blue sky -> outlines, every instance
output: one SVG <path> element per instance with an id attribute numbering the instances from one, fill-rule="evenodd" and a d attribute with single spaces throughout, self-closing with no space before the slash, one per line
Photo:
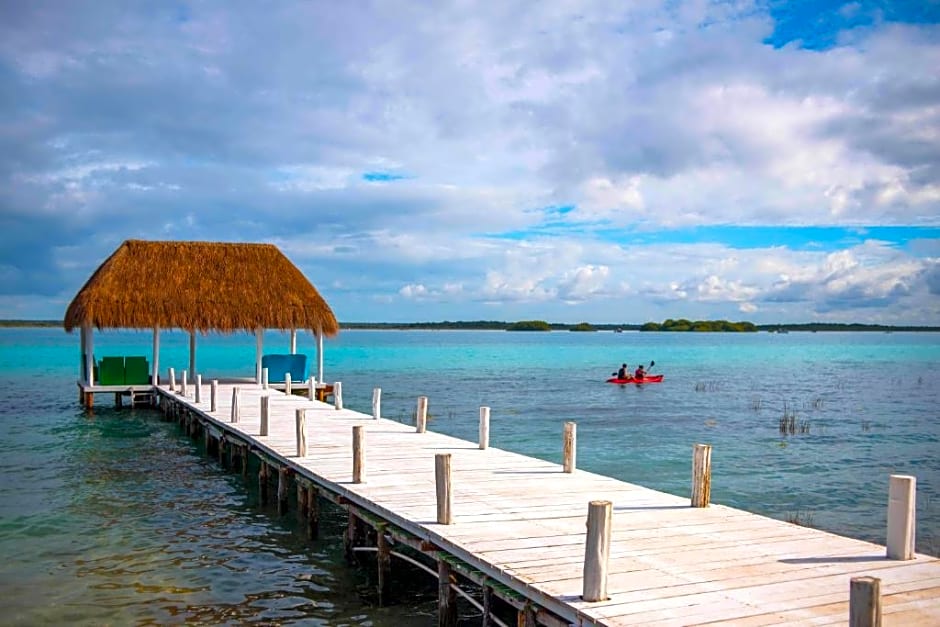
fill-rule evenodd
<path id="1" fill-rule="evenodd" d="M 783 322 L 826 321 L 940 325 L 940 10 L 940 0 L 915 2 L 738 0 L 728 1 L 407 2 L 229 1 L 146 3 L 36 1 L 0 4 L 0 318 L 57 318 L 97 266 L 126 238 L 274 242 L 305 272 L 344 321 L 527 319 L 634 323 L 680 317 Z"/>

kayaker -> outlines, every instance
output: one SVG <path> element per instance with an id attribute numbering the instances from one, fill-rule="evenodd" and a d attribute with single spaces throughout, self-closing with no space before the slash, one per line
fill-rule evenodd
<path id="1" fill-rule="evenodd" d="M 624 363 L 618 371 L 617 376 L 618 379 L 625 379 L 629 378 L 628 371 L 628 366 Z"/>
<path id="2" fill-rule="evenodd" d="M 644 367 L 641 363 L 636 370 L 634 374 L 634 378 L 638 380 L 642 380 L 645 376 L 645 372 Z"/>

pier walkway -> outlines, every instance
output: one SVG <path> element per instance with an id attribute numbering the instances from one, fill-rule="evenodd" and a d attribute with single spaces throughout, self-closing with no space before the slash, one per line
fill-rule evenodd
<path id="1" fill-rule="evenodd" d="M 198 404 L 190 385 L 186 397 L 161 385 L 157 391 L 163 410 L 182 415 L 209 437 L 237 443 L 295 480 L 306 482 L 358 514 L 386 525 L 419 540 L 415 546 L 441 561 L 454 562 L 458 574 L 512 591 L 520 609 L 520 624 L 633 625 L 726 624 L 740 626 L 779 624 L 820 625 L 849 623 L 850 578 L 864 576 L 879 578 L 883 618 L 886 625 L 940 625 L 940 559 L 918 554 L 906 561 L 887 560 L 885 547 L 713 504 L 706 508 L 691 508 L 689 500 L 581 470 L 565 473 L 560 465 L 462 440 L 388 420 L 250 384 L 239 385 L 238 422 L 232 422 L 232 384 L 219 384 L 215 411 L 210 411 L 210 385 L 203 383 Z M 612 533 L 607 584 L 608 600 L 590 603 L 582 599 L 588 502 L 598 500 L 612 501 Z M 438 524 L 434 455 L 439 453 L 451 453 L 453 524 Z M 364 481 L 353 484 L 353 426 L 364 427 Z M 298 456 L 296 409 L 305 408 L 306 456 Z M 260 396 L 269 395 L 269 434 L 261 437 Z"/>

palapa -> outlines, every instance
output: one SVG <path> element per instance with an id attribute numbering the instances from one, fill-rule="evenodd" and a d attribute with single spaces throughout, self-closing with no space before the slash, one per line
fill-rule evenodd
<path id="1" fill-rule="evenodd" d="M 127 240 L 95 271 L 69 305 L 64 320 L 66 332 L 87 324 L 99 328 L 177 328 L 194 332 L 216 331 L 225 333 L 263 329 L 308 329 L 317 335 L 335 336 L 339 330 L 339 325 L 330 307 L 302 272 L 273 244 Z"/>

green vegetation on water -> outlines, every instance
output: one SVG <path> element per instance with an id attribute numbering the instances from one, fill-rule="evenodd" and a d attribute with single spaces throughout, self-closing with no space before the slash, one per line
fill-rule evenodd
<path id="1" fill-rule="evenodd" d="M 856 332 L 939 332 L 940 326 L 903 326 L 851 323 L 812 323 L 755 325 L 749 322 L 707 321 L 691 321 L 683 319 L 669 319 L 662 323 L 648 322 L 644 324 L 610 323 L 591 323 L 583 322 L 575 324 L 553 323 L 538 320 L 515 322 L 478 320 L 474 321 L 412 322 L 405 323 L 383 322 L 342 322 L 341 329 L 411 330 L 464 330 L 565 331 L 625 331 L 634 330 L 651 331 L 750 332 L 754 331 L 783 332 L 851 331 Z M 11 319 L 0 321 L 0 328 L 22 327 L 27 328 L 47 327 L 62 328 L 62 320 L 35 320 Z"/>

